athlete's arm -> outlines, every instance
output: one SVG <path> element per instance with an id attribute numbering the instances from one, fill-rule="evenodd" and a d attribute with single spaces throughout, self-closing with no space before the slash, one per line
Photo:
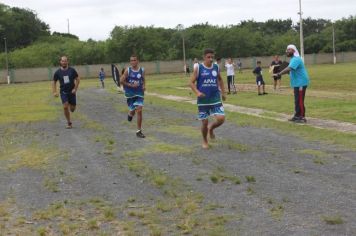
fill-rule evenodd
<path id="1" fill-rule="evenodd" d="M 126 80 L 128 77 L 128 68 L 126 68 L 123 74 L 120 79 L 120 83 L 124 86 L 129 87 L 138 87 L 138 85 L 136 84 L 132 84 L 127 82 Z"/>
<path id="2" fill-rule="evenodd" d="M 52 92 L 54 97 L 58 97 L 58 94 L 56 86 L 57 80 L 53 80 L 52 83 Z"/>
<path id="3" fill-rule="evenodd" d="M 128 76 L 128 68 L 126 68 L 124 72 L 120 78 L 120 84 L 124 86 L 130 87 L 130 84 L 126 82 L 126 80 Z"/>
<path id="4" fill-rule="evenodd" d="M 287 67 L 283 70 L 280 72 L 275 75 L 278 76 L 289 73 L 291 70 L 291 69 L 289 66 Z"/>
<path id="5" fill-rule="evenodd" d="M 198 72 L 198 67 L 194 67 L 194 70 L 191 78 L 190 81 L 189 85 L 194 93 L 195 93 L 197 97 L 204 97 L 205 95 L 198 90 L 195 85 Z"/>
<path id="6" fill-rule="evenodd" d="M 226 95 L 224 85 L 223 79 L 222 78 L 220 72 L 218 74 L 218 81 L 222 96 L 223 101 L 227 100 L 226 99 Z"/>
<path id="7" fill-rule="evenodd" d="M 73 90 L 72 89 L 72 94 L 75 94 L 77 92 L 79 85 L 80 81 L 80 77 L 78 76 L 77 76 L 74 81 L 75 86 Z"/>
<path id="8" fill-rule="evenodd" d="M 145 84 L 146 79 L 145 75 L 145 71 L 143 71 L 142 75 L 143 73 L 143 87 L 142 88 L 144 92 L 146 88 L 146 82 Z"/>

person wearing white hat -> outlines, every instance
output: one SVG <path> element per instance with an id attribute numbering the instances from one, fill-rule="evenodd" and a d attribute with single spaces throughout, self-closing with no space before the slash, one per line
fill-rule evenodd
<path id="1" fill-rule="evenodd" d="M 274 76 L 280 76 L 289 73 L 290 75 L 290 84 L 294 91 L 295 109 L 295 113 L 293 117 L 289 121 L 300 123 L 306 123 L 305 112 L 305 107 L 304 102 L 305 98 L 306 90 L 310 82 L 309 76 L 302 59 L 299 54 L 298 50 L 295 45 L 288 45 L 286 52 L 286 55 L 291 58 L 290 61 L 289 66 Z"/>

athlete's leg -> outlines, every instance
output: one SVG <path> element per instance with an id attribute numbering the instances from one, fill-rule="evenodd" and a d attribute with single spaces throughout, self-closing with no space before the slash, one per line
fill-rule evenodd
<path id="1" fill-rule="evenodd" d="M 225 116 L 223 115 L 216 115 L 215 117 L 215 121 L 208 126 L 208 130 L 209 136 L 211 139 L 215 139 L 214 129 L 218 128 L 220 126 L 224 123 L 225 119 Z"/>
<path id="2" fill-rule="evenodd" d="M 227 76 L 228 92 L 230 95 L 231 92 L 231 77 L 229 76 Z"/>
<path id="3" fill-rule="evenodd" d="M 142 129 L 142 117 L 143 119 L 142 115 L 142 111 L 143 107 L 142 106 L 138 106 L 136 107 L 137 117 L 137 129 L 140 130 Z"/>
<path id="4" fill-rule="evenodd" d="M 205 149 L 209 148 L 207 134 L 208 136 L 208 119 L 204 119 L 203 121 L 202 119 L 201 133 L 202 131 L 203 140 L 202 147 Z"/>
<path id="5" fill-rule="evenodd" d="M 72 123 L 71 122 L 70 117 L 69 107 L 69 103 L 67 102 L 66 102 L 64 104 L 63 102 L 64 115 L 66 119 L 68 124 Z"/>
<path id="6" fill-rule="evenodd" d="M 76 95 L 74 94 L 68 94 L 68 100 L 69 110 L 72 112 L 74 112 L 76 108 Z"/>
<path id="7" fill-rule="evenodd" d="M 76 105 L 69 104 L 70 111 L 73 112 L 75 111 L 76 107 Z"/>

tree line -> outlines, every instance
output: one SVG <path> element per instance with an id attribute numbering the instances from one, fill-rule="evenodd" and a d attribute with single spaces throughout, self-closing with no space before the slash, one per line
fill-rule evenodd
<path id="1" fill-rule="evenodd" d="M 34 11 L 28 9 L 12 8 L 0 3 L 0 33 L 1 39 L 6 38 L 8 43 L 10 68 L 50 66 L 57 65 L 59 56 L 64 54 L 68 55 L 72 64 L 93 64 L 126 62 L 132 53 L 137 54 L 142 61 L 168 60 L 181 60 L 183 56 L 183 37 L 185 42 L 186 58 L 201 57 L 203 49 L 208 47 L 216 50 L 217 56 L 222 57 L 236 57 L 265 56 L 284 53 L 287 44 L 291 43 L 299 45 L 299 24 L 293 24 L 292 20 L 271 19 L 264 22 L 257 22 L 253 20 L 243 21 L 237 24 L 222 26 L 213 25 L 208 23 L 196 24 L 184 29 L 179 25 L 175 28 L 166 28 L 150 26 L 115 26 L 111 32 L 110 37 L 104 41 L 97 41 L 90 39 L 86 41 L 82 41 L 75 35 L 56 32 L 51 33 L 47 24 L 39 19 Z M 310 18 L 304 19 L 303 25 L 305 53 L 311 53 L 332 52 L 332 31 L 334 26 L 336 38 L 336 51 L 356 51 L 356 16 L 350 16 L 334 22 L 326 19 L 314 19 Z M 0 48 L 0 66 L 5 64 L 4 46 Z"/>

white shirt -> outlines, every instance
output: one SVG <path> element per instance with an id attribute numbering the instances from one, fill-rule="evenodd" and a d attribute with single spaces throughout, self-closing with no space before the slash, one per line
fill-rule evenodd
<path id="1" fill-rule="evenodd" d="M 227 69 L 227 76 L 234 76 L 234 64 L 227 64 L 229 63 L 225 64 L 225 68 Z"/>

